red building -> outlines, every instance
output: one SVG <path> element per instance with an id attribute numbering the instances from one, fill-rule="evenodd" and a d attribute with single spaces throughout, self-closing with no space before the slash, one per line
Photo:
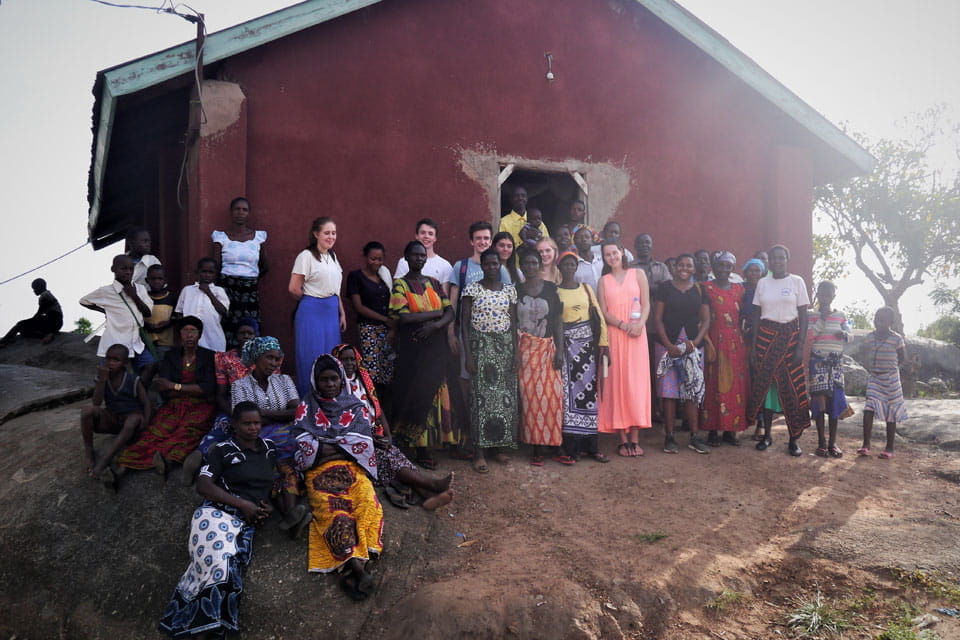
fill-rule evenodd
<path id="1" fill-rule="evenodd" d="M 628 241 L 643 230 L 653 234 L 658 259 L 703 247 L 732 249 L 741 260 L 779 241 L 793 249 L 792 271 L 810 276 L 812 187 L 870 171 L 873 161 L 868 153 L 715 32 L 670 0 L 311 0 L 206 37 L 198 66 L 195 41 L 100 72 L 95 84 L 94 143 L 90 182 L 90 237 L 98 248 L 112 244 L 133 224 L 149 227 L 173 288 L 191 282 L 195 259 L 210 252 L 210 232 L 229 226 L 228 202 L 243 194 L 253 202 L 252 227 L 266 229 L 272 269 L 261 285 L 266 328 L 292 350 L 291 319 L 294 303 L 285 290 L 294 256 L 305 246 L 312 218 L 331 214 L 339 224 L 338 253 L 346 271 L 361 266 L 360 246 L 372 239 L 383 241 L 394 264 L 419 217 L 430 216 L 442 225 L 438 251 L 451 261 L 467 255 L 466 227 L 478 218 L 498 222 L 504 184 L 525 184 L 549 226 L 566 213 L 561 204 L 578 195 L 588 202 L 588 221 L 595 226 L 616 218 Z"/>

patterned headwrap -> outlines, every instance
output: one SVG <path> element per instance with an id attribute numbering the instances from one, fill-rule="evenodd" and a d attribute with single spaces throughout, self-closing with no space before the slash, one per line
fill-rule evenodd
<path id="1" fill-rule="evenodd" d="M 734 265 L 736 264 L 736 257 L 732 252 L 728 251 L 720 251 L 715 258 L 717 262 L 728 262 Z"/>
<path id="2" fill-rule="evenodd" d="M 377 478 L 376 457 L 372 440 L 373 430 L 369 413 L 363 402 L 352 394 L 346 381 L 346 376 L 340 361 L 327 353 L 318 357 L 311 370 L 311 390 L 303 397 L 295 415 L 294 429 L 297 449 L 294 455 L 294 467 L 300 471 L 306 471 L 314 465 L 320 443 L 335 446 L 361 466 L 373 478 Z M 316 379 L 318 374 L 327 369 L 336 370 L 341 380 L 341 388 L 335 398 L 324 398 L 317 387 Z"/>
<path id="3" fill-rule="evenodd" d="M 272 350 L 280 352 L 280 356 L 283 357 L 283 353 L 280 347 L 279 342 L 275 337 L 266 336 L 264 337 L 255 337 L 247 341 L 243 346 L 241 356 L 241 360 L 244 365 L 251 366 L 265 353 Z"/>
<path id="4" fill-rule="evenodd" d="M 761 271 L 761 277 L 766 274 L 766 269 L 763 262 L 756 258 L 752 258 L 745 262 L 742 269 L 744 273 L 750 265 L 754 265 L 758 266 Z"/>

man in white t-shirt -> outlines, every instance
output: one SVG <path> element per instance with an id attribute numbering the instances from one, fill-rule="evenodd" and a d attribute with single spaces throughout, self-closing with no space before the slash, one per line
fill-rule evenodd
<path id="1" fill-rule="evenodd" d="M 423 244 L 427 252 L 427 261 L 421 274 L 438 279 L 445 292 L 448 293 L 452 270 L 450 263 L 435 252 L 435 245 L 438 238 L 439 228 L 437 223 L 429 218 L 423 218 L 416 223 L 415 238 Z M 394 275 L 394 279 L 402 277 L 410 271 L 405 258 L 401 256 Z"/>

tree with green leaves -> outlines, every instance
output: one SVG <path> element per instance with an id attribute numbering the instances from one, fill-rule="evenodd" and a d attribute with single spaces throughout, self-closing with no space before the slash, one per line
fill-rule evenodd
<path id="1" fill-rule="evenodd" d="M 960 173 L 945 177 L 942 171 L 930 169 L 928 154 L 944 136 L 960 134 L 960 126 L 945 121 L 944 108 L 933 108 L 917 120 L 915 137 L 901 140 L 881 139 L 872 143 L 863 135 L 853 134 L 854 138 L 874 155 L 878 163 L 872 173 L 845 182 L 818 187 L 815 194 L 815 206 L 818 217 L 831 225 L 831 236 L 852 250 L 855 263 L 879 293 L 885 304 L 897 311 L 897 329 L 902 332 L 902 322 L 899 311 L 899 300 L 909 288 L 923 283 L 925 276 L 939 281 L 960 274 Z"/>

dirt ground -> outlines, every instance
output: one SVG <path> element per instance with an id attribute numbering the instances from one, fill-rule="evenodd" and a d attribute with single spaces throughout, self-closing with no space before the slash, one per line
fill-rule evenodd
<path id="1" fill-rule="evenodd" d="M 814 433 L 805 435 L 803 457 L 787 457 L 784 426 L 775 425 L 773 448 L 760 454 L 746 438 L 743 447 L 723 446 L 706 457 L 685 449 L 673 456 L 661 453 L 659 428 L 643 433 L 644 458 L 616 458 L 614 438 L 602 437 L 601 448 L 614 458 L 608 465 L 586 460 L 572 466 L 530 467 L 521 453 L 507 467 L 493 463 L 489 475 L 476 475 L 465 462 L 442 460 L 442 468 L 456 471 L 456 501 L 435 513 L 386 506 L 385 555 L 376 565 L 378 592 L 360 605 L 346 600 L 330 577 L 306 574 L 306 542 L 291 541 L 271 522 L 258 532 L 241 613 L 246 638 L 412 638 L 546 638 L 741 639 L 793 637 L 785 617 L 818 592 L 856 625 L 843 638 L 875 638 L 899 610 L 918 615 L 939 607 L 960 607 L 958 525 L 960 521 L 960 457 L 933 444 L 901 442 L 895 461 L 855 457 L 860 420 L 844 423 L 840 444 L 848 453 L 840 460 L 813 457 Z M 151 471 L 130 474 L 118 495 L 107 492 L 82 474 L 78 428 L 79 402 L 19 417 L 0 426 L 0 514 L 0 634 L 8 638 L 154 638 L 157 619 L 185 566 L 188 519 L 198 497 L 173 474 L 165 483 Z M 934 630 L 944 639 L 960 638 L 960 622 L 941 614 Z M 960 401 L 944 408 L 960 415 Z"/>

